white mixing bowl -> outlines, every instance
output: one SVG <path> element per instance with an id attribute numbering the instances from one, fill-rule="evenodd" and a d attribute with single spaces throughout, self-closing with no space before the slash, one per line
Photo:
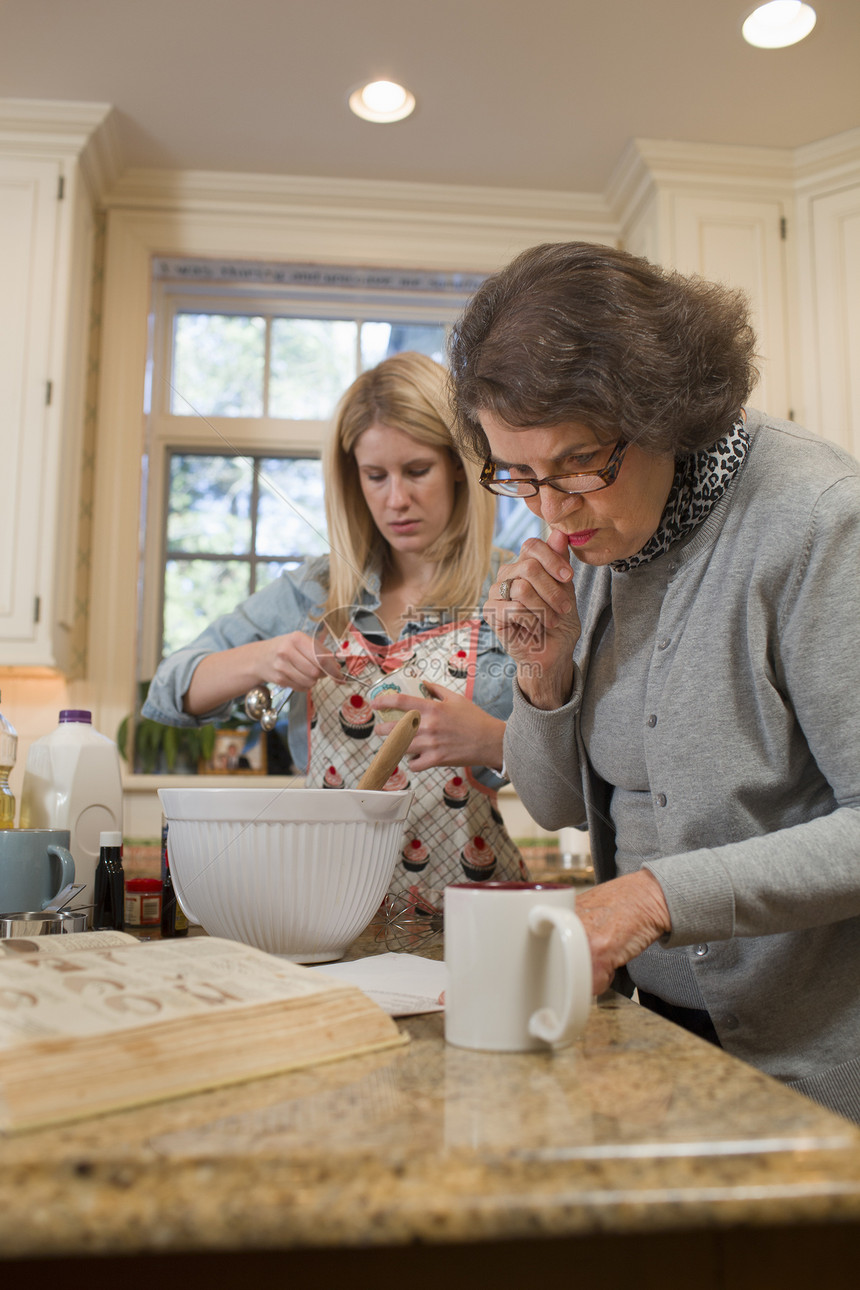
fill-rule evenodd
<path id="1" fill-rule="evenodd" d="M 173 886 L 185 914 L 212 935 L 234 939 L 304 964 L 338 959 L 370 922 L 391 883 L 413 791 L 400 792 L 252 787 L 158 789 L 168 828 L 168 848 Z"/>

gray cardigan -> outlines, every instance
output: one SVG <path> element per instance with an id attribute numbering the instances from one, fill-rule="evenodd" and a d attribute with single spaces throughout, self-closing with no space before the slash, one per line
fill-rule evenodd
<path id="1" fill-rule="evenodd" d="M 734 483 L 698 530 L 656 560 L 624 574 L 574 563 L 577 601 L 584 631 L 575 651 L 576 682 L 568 705 L 551 713 L 532 709 L 517 688 L 505 740 L 505 765 L 528 811 L 546 829 L 588 825 L 598 881 L 614 877 L 614 837 L 608 807 L 611 790 L 590 767 L 578 720 L 595 632 L 611 605 L 613 579 L 664 578 L 665 588 L 655 620 L 645 708 L 628 718 L 643 723 L 647 767 L 660 855 L 645 864 L 662 885 L 673 923 L 666 947 L 686 946 L 697 985 L 725 1049 L 860 1121 L 860 647 L 860 467 L 847 453 L 793 425 L 751 411 L 747 423 L 753 445 Z"/>

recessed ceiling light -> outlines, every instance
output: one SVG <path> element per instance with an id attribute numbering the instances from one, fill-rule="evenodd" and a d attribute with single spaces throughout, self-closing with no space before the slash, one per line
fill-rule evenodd
<path id="1" fill-rule="evenodd" d="M 742 35 L 749 44 L 762 48 L 783 48 L 794 44 L 805 38 L 812 30 L 816 22 L 815 9 L 799 0 L 771 0 L 757 7 L 747 18 L 742 27 Z"/>
<path id="2" fill-rule="evenodd" d="M 354 113 L 363 119 L 377 123 L 388 123 L 401 120 L 410 115 L 415 107 L 415 97 L 401 85 L 387 80 L 379 80 L 367 84 L 353 91 L 349 97 L 349 106 Z"/>

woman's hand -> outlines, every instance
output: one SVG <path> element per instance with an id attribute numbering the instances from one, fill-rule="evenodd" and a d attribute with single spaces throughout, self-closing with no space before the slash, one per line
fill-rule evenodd
<path id="1" fill-rule="evenodd" d="M 645 869 L 600 884 L 576 896 L 575 911 L 583 924 L 590 944 L 593 975 L 593 991 L 596 996 L 609 988 L 616 970 L 638 955 L 671 929 L 671 920 L 660 883 Z"/>
<path id="2" fill-rule="evenodd" d="M 549 710 L 563 706 L 569 699 L 573 682 L 573 651 L 581 633 L 566 537 L 563 533 L 552 531 L 546 540 L 528 538 L 515 562 L 501 566 L 483 612 L 506 652 L 518 665 L 518 683 L 525 697 L 536 707 Z M 499 595 L 506 583 L 508 595 L 505 599 Z"/>
<path id="3" fill-rule="evenodd" d="M 282 688 L 288 687 L 297 691 L 308 691 L 325 673 L 322 665 L 323 659 L 313 637 L 304 632 L 296 631 L 259 643 L 266 647 L 261 660 L 261 679 Z"/>
<path id="4" fill-rule="evenodd" d="M 278 687 L 304 691 L 309 690 L 324 673 L 320 658 L 316 652 L 313 637 L 303 632 L 292 633 L 246 644 L 211 654 L 201 660 L 194 672 L 188 689 L 183 697 L 183 710 L 191 715 L 200 716 L 212 711 L 261 683 L 272 683 Z"/>
<path id="5" fill-rule="evenodd" d="M 408 758 L 411 769 L 422 770 L 434 766 L 485 766 L 497 770 L 501 770 L 503 755 L 502 750 L 505 722 L 488 714 L 471 701 L 441 685 L 424 681 L 426 688 L 434 697 L 430 699 L 386 692 L 374 699 L 371 705 L 374 709 L 394 709 L 404 712 L 414 709 L 420 712 L 421 722 L 409 748 Z M 394 728 L 394 722 L 378 722 L 376 732 L 384 736 Z"/>

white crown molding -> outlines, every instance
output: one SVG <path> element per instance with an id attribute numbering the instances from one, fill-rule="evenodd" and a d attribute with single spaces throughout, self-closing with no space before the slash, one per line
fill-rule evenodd
<path id="1" fill-rule="evenodd" d="M 0 147 L 6 155 L 10 154 L 78 160 L 93 202 L 100 204 L 119 176 L 122 166 L 116 111 L 107 103 L 4 98 L 0 98 Z"/>
<path id="2" fill-rule="evenodd" d="M 615 237 L 615 224 L 603 198 L 595 194 L 384 181 L 371 181 L 232 172 L 129 170 L 116 182 L 106 201 L 110 208 L 154 209 L 263 216 L 288 213 L 305 218 L 343 219 L 345 212 L 391 224 L 478 224 L 498 230 L 545 227 L 549 236 L 568 237 L 590 231 L 601 238 Z"/>
<path id="3" fill-rule="evenodd" d="M 637 140 L 631 140 L 625 148 L 610 177 L 606 194 L 607 206 L 623 228 L 634 219 L 643 205 L 655 191 L 654 178 L 639 148 Z"/>
<path id="4" fill-rule="evenodd" d="M 81 169 L 94 204 L 103 207 L 109 194 L 122 172 L 123 167 L 118 115 L 115 110 L 111 110 L 92 135 L 80 156 Z"/>
<path id="5" fill-rule="evenodd" d="M 145 170 L 123 170 L 118 114 L 109 103 L 0 98 L 0 147 L 8 154 L 78 158 L 93 203 L 114 208 L 164 209 L 258 216 L 276 211 L 325 220 L 344 208 L 387 222 L 402 221 L 416 225 L 481 224 L 516 237 L 524 229 L 533 240 L 535 229 L 549 240 L 577 237 L 614 242 L 620 228 L 658 188 L 691 187 L 773 194 L 856 183 L 860 169 L 860 128 L 791 149 L 691 143 L 645 138 L 631 139 L 614 169 L 605 194 L 323 178 L 231 172 Z"/>
<path id="6" fill-rule="evenodd" d="M 860 127 L 797 148 L 795 152 L 796 184 L 798 191 L 825 188 L 829 190 L 842 185 L 854 185 L 860 182 Z"/>
<path id="7" fill-rule="evenodd" d="M 5 145 L 18 143 L 22 145 L 31 144 L 79 152 L 112 110 L 111 106 L 105 103 L 11 98 L 0 98 L 0 141 Z"/>
<path id="8" fill-rule="evenodd" d="M 768 195 L 793 193 L 799 195 L 815 190 L 829 191 L 836 187 L 860 183 L 860 132 L 858 128 L 790 149 L 679 143 L 652 139 L 634 139 L 627 145 L 612 175 L 606 193 L 606 206 L 622 226 L 628 223 L 646 201 L 657 191 L 691 187 Z"/>
<path id="9" fill-rule="evenodd" d="M 610 178 L 606 194 L 606 204 L 617 220 L 626 221 L 651 191 L 657 188 L 694 187 L 698 190 L 755 192 L 770 195 L 791 190 L 794 174 L 794 151 L 790 149 L 755 147 L 740 145 L 693 144 L 637 137 L 628 144 Z"/>

